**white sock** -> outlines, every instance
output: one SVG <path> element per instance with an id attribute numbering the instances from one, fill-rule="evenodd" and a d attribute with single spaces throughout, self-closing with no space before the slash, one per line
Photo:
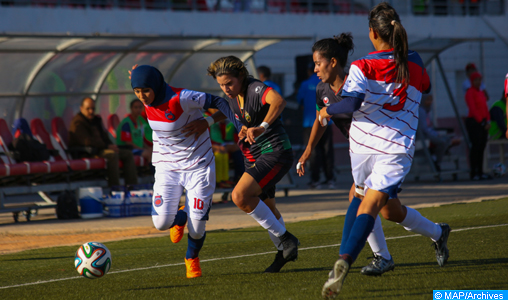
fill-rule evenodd
<path id="1" fill-rule="evenodd" d="M 409 207 L 405 207 L 407 208 L 407 214 L 403 222 L 399 223 L 401 225 L 407 230 L 412 232 L 417 233 L 430 238 L 434 241 L 436 241 L 441 237 L 442 231 L 441 227 L 437 224 L 432 222 L 426 218 L 422 216 L 419 212 Z"/>
<path id="2" fill-rule="evenodd" d="M 373 253 L 384 258 L 385 259 L 390 260 L 391 256 L 387 248 L 387 245 L 382 227 L 381 222 L 379 215 L 378 215 L 375 221 L 374 227 L 372 231 L 368 237 L 367 240 L 371 248 Z"/>
<path id="3" fill-rule="evenodd" d="M 279 250 L 283 250 L 283 247 L 280 238 L 273 235 L 270 231 L 268 232 L 271 239 L 278 251 Z M 285 228 L 285 224 L 282 215 L 281 216 L 278 220 L 278 222 L 284 226 Z"/>
<path id="4" fill-rule="evenodd" d="M 275 216 L 268 206 L 261 200 L 260 200 L 258 204 L 254 210 L 247 214 L 254 218 L 262 227 L 266 229 L 272 234 L 277 237 L 282 236 L 286 231 L 285 226 L 278 222 Z"/>

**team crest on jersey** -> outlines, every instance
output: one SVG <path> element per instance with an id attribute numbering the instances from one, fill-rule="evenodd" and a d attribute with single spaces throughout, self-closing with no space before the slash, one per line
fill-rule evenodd
<path id="1" fill-rule="evenodd" d="M 163 204 L 163 200 L 161 195 L 156 195 L 154 199 L 154 206 L 157 207 L 161 207 Z"/>
<path id="2" fill-rule="evenodd" d="M 247 113 L 249 112 L 245 112 L 245 118 L 247 121 L 248 122 L 252 121 L 251 120 L 251 116 Z"/>
<path id="3" fill-rule="evenodd" d="M 324 97 L 323 100 L 324 104 L 327 106 L 331 105 L 330 104 L 330 101 L 329 101 L 328 97 Z"/>
<path id="4" fill-rule="evenodd" d="M 259 94 L 260 93 L 262 88 L 259 86 L 255 88 L 255 92 Z"/>
<path id="5" fill-rule="evenodd" d="M 166 109 L 165 113 L 165 117 L 170 121 L 174 121 L 176 117 L 175 116 L 169 109 Z"/>

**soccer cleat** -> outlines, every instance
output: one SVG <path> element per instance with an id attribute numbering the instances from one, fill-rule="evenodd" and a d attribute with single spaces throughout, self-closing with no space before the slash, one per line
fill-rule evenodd
<path id="1" fill-rule="evenodd" d="M 283 248 L 283 258 L 287 261 L 293 261 L 297 259 L 298 255 L 298 250 L 299 240 L 293 235 L 288 231 L 286 229 L 286 231 L 280 238 Z"/>
<path id="2" fill-rule="evenodd" d="M 271 265 L 263 272 L 268 273 L 275 273 L 279 272 L 284 265 L 289 261 L 285 259 L 284 259 L 282 250 L 278 250 L 277 255 L 276 253 L 275 259 Z"/>
<path id="3" fill-rule="evenodd" d="M 201 277 L 202 275 L 202 273 L 200 265 L 200 261 L 198 257 L 197 258 L 191 259 L 185 259 L 186 269 L 186 277 L 188 278 L 192 278 Z"/>
<path id="4" fill-rule="evenodd" d="M 182 238 L 184 234 L 185 224 L 181 226 L 177 225 L 174 225 L 174 226 L 170 228 L 170 238 L 173 243 L 178 243 Z M 185 206 L 181 206 L 179 209 L 179 210 L 183 210 Z"/>
<path id="5" fill-rule="evenodd" d="M 366 275 L 375 276 L 379 276 L 386 272 L 391 271 L 389 270 L 394 270 L 394 264 L 393 257 L 390 258 L 390 260 L 386 259 L 379 255 L 374 254 L 373 260 L 366 266 L 361 269 L 361 274 Z"/>
<path id="6" fill-rule="evenodd" d="M 334 299 L 340 292 L 344 281 L 348 273 L 350 267 L 348 262 L 341 258 L 337 260 L 332 271 L 329 274 L 329 279 L 325 283 L 322 290 L 322 295 L 324 299 Z"/>
<path id="7" fill-rule="evenodd" d="M 439 223 L 438 225 L 442 228 L 442 232 L 441 236 L 434 244 L 436 256 L 437 261 L 440 267 L 442 267 L 446 264 L 449 257 L 449 251 L 447 246 L 447 242 L 451 229 L 448 224 L 444 223 Z"/>

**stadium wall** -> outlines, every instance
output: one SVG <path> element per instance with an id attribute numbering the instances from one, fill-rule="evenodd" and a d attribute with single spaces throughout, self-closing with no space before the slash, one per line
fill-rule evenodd
<path id="1" fill-rule="evenodd" d="M 356 59 L 374 50 L 368 38 L 367 15 L 282 14 L 182 12 L 114 9 L 110 10 L 57 8 L 17 7 L 1 7 L 0 12 L 0 31 L 5 34 L 58 34 L 81 35 L 96 34 L 146 35 L 221 36 L 247 35 L 260 36 L 311 36 L 316 40 L 344 32 L 352 32 L 356 48 L 349 61 Z M 461 44 L 444 51 L 440 57 L 452 90 L 462 115 L 467 115 L 461 84 L 465 77 L 464 67 L 469 62 L 474 62 L 484 75 L 484 81 L 490 94 L 491 103 L 500 98 L 504 78 L 508 71 L 508 30 L 508 19 L 505 14 L 500 16 L 424 16 L 402 15 L 401 19 L 408 33 L 410 43 L 429 38 L 495 38 L 493 42 L 470 42 Z M 270 65 L 273 73 L 283 74 L 284 95 L 289 96 L 294 93 L 295 73 L 295 56 L 310 54 L 313 41 L 283 41 L 262 50 L 255 55 L 256 64 Z M 428 65 L 428 71 L 433 80 L 436 109 L 436 117 L 441 119 L 453 117 L 453 112 L 442 80 L 436 66 Z"/>

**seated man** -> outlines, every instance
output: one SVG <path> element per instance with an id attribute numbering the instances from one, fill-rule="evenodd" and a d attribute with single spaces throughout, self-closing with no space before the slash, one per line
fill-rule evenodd
<path id="1" fill-rule="evenodd" d="M 434 162 L 437 170 L 440 171 L 440 164 L 444 155 L 449 148 L 460 144 L 461 140 L 457 138 L 453 138 L 449 135 L 442 135 L 434 128 L 432 120 L 431 115 L 430 116 L 433 100 L 433 96 L 429 94 L 430 95 L 423 95 L 419 110 L 418 131 L 422 133 L 424 138 L 430 140 L 432 146 L 432 150 L 434 157 Z"/>
<path id="2" fill-rule="evenodd" d="M 111 142 L 103 125 L 101 117 L 95 114 L 95 101 L 90 98 L 84 98 L 81 103 L 80 112 L 72 119 L 69 132 L 69 148 L 76 147 L 91 147 L 96 150 L 96 156 L 102 157 L 107 160 L 107 166 L 108 182 L 110 187 L 120 184 L 119 179 L 119 160 L 122 160 L 125 177 L 125 184 L 130 185 L 137 184 L 137 172 L 132 151 L 124 149 L 120 149 Z M 86 153 L 80 156 L 87 156 Z"/>
<path id="3" fill-rule="evenodd" d="M 126 117 L 121 121 L 116 130 L 116 143 L 119 148 L 132 150 L 133 154 L 142 156 L 146 161 L 151 162 L 152 150 L 153 143 L 152 142 L 152 131 L 147 121 L 141 115 L 144 109 L 143 103 L 138 99 L 133 99 L 130 104 L 131 114 Z"/>

